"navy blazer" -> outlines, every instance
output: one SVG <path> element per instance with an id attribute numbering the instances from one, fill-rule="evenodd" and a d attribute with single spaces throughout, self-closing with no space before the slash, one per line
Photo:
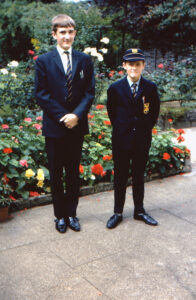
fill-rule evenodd
<path id="1" fill-rule="evenodd" d="M 77 114 L 79 120 L 78 124 L 72 130 L 84 135 L 88 133 L 88 120 L 87 115 L 93 101 L 95 92 L 95 86 L 93 66 L 90 56 L 72 49 L 72 101 L 67 101 L 67 82 L 62 62 L 59 54 L 56 48 L 54 50 L 38 57 L 35 67 L 35 93 L 38 103 L 43 110 L 43 135 L 49 137 L 63 137 L 69 129 L 66 128 L 64 124 L 59 122 L 62 116 L 69 113 Z"/>
<path id="2" fill-rule="evenodd" d="M 133 147 L 133 143 L 136 143 L 148 151 L 150 147 L 151 143 L 152 135 L 152 130 L 157 120 L 159 114 L 160 104 L 160 100 L 158 95 L 156 86 L 153 82 L 149 81 L 142 77 L 140 81 L 136 98 L 133 98 L 130 86 L 128 82 L 127 77 L 124 78 L 115 82 L 111 84 L 107 92 L 108 96 L 107 101 L 107 108 L 109 117 L 111 121 L 113 127 L 112 140 L 113 149 L 130 149 Z"/>

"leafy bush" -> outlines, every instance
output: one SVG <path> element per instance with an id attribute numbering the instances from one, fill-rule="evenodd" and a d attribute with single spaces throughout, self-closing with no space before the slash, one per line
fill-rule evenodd
<path id="1" fill-rule="evenodd" d="M 4 110 L 5 107 L 10 107 L 12 113 L 15 114 L 16 110 L 18 112 L 20 108 L 21 112 L 27 107 L 31 109 L 36 107 L 36 103 L 34 95 L 34 61 L 31 57 L 27 63 L 22 62 L 18 63 L 17 61 L 13 61 L 8 64 L 5 68 L 0 69 L 0 97 L 1 99 L 0 104 L 0 108 Z"/>
<path id="2" fill-rule="evenodd" d="M 30 196 L 36 196 L 50 191 L 49 178 L 49 173 L 47 167 L 47 159 L 45 151 L 45 143 L 44 138 L 41 134 L 41 121 L 42 117 L 38 114 L 31 117 L 27 117 L 18 124 L 1 124 L 0 139 L 0 191 L 4 199 L 9 197 L 13 200 L 20 197 L 27 198 Z M 113 168 L 111 140 L 111 124 L 108 118 L 104 105 L 96 105 L 88 115 L 90 127 L 90 134 L 85 137 L 83 148 L 83 153 L 81 161 L 80 170 L 81 185 L 91 185 L 103 181 L 112 181 L 114 173 Z M 150 152 L 149 161 L 146 170 L 146 174 L 156 173 L 165 174 L 172 168 L 180 171 L 184 163 L 185 158 L 190 156 L 190 151 L 184 146 L 178 143 L 184 140 L 183 134 L 183 130 L 175 131 L 171 129 L 163 133 L 154 128 L 153 135 L 152 146 Z"/>
<path id="3" fill-rule="evenodd" d="M 157 84 L 160 96 L 162 101 L 167 100 L 192 100 L 196 99 L 196 72 L 194 71 L 195 65 L 195 60 L 189 58 L 177 63 L 163 64 L 158 64 L 158 69 L 151 73 L 144 72 L 145 76 L 149 79 L 153 81 Z"/>

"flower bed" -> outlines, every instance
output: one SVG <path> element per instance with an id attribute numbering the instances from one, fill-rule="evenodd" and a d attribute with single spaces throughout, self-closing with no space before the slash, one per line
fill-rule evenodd
<path id="1" fill-rule="evenodd" d="M 10 192 L 5 195 L 13 201 L 20 198 L 26 199 L 50 192 L 49 177 L 49 173 L 47 167 L 47 160 L 45 150 L 45 143 L 44 138 L 41 134 L 41 126 L 42 117 L 39 115 L 26 118 L 18 124 L 0 124 L 0 185 L 1 191 L 0 198 L 5 197 L 4 189 Z M 88 116 L 90 127 L 90 134 L 85 137 L 83 152 L 80 168 L 80 172 L 81 186 L 94 186 L 101 182 L 113 182 L 113 174 L 114 176 L 113 166 L 111 144 L 111 125 L 104 105 L 97 105 Z M 186 158 L 190 158 L 190 151 L 180 142 L 184 140 L 184 130 L 179 130 L 169 129 L 164 132 L 160 132 L 159 129 L 153 128 L 153 136 L 152 145 L 146 170 L 146 177 L 155 174 L 162 176 L 169 174 L 171 170 L 178 173 L 183 169 Z"/>

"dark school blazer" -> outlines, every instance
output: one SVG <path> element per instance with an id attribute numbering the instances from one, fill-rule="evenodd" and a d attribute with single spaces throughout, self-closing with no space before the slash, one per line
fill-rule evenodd
<path id="1" fill-rule="evenodd" d="M 77 115 L 79 119 L 78 125 L 72 129 L 75 132 L 83 135 L 89 133 L 87 115 L 94 98 L 95 88 L 95 84 L 93 66 L 92 62 L 89 56 L 84 53 L 72 50 L 72 91 L 73 97 L 71 102 L 67 101 L 67 94 L 68 96 L 66 75 L 64 71 L 62 62 L 59 54 L 56 48 L 53 51 L 40 55 L 36 61 L 35 70 L 35 93 L 38 103 L 43 110 L 43 135 L 47 137 L 63 137 L 66 133 L 68 129 L 58 121 L 62 118 L 61 117 L 68 113 L 72 113 Z"/>
<path id="2" fill-rule="evenodd" d="M 113 150 L 124 149 L 131 150 L 135 143 L 142 148 L 147 151 L 149 150 L 151 144 L 152 134 L 152 130 L 157 120 L 159 114 L 160 104 L 160 100 L 157 91 L 156 85 L 152 82 L 141 77 L 136 98 L 133 98 L 132 92 L 128 82 L 127 77 L 124 78 L 115 82 L 111 84 L 107 92 L 108 97 L 107 100 L 107 108 L 109 117 L 113 127 L 112 142 Z"/>

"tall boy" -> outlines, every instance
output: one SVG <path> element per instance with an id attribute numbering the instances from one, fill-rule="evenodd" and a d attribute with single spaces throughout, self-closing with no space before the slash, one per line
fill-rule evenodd
<path id="1" fill-rule="evenodd" d="M 112 142 L 112 147 L 114 163 L 114 215 L 107 221 L 107 228 L 111 229 L 117 226 L 122 220 L 122 216 L 126 193 L 126 187 L 130 164 L 130 160 L 132 160 L 131 171 L 132 169 L 132 184 L 134 207 L 134 218 L 143 221 L 147 224 L 152 225 L 158 225 L 157 221 L 152 218 L 145 212 L 143 204 L 144 192 L 144 173 L 151 144 L 152 134 L 152 129 L 156 122 L 159 114 L 160 102 L 156 86 L 154 83 L 147 80 L 141 76 L 143 70 L 145 66 L 145 58 L 142 50 L 138 49 L 128 49 L 123 57 L 123 66 L 127 73 L 127 76 L 111 85 L 108 90 L 107 111 L 113 127 Z"/>
<path id="2" fill-rule="evenodd" d="M 45 137 L 50 177 L 56 227 L 60 233 L 65 233 L 68 224 L 71 229 L 76 231 L 80 231 L 80 225 L 76 215 L 79 192 L 79 166 L 84 135 L 88 133 L 88 124 L 87 115 L 94 98 L 94 79 L 93 66 L 90 57 L 85 54 L 72 49 L 72 45 L 76 36 L 75 21 L 70 17 L 62 14 L 55 16 L 52 20 L 52 36 L 57 42 L 57 47 L 52 51 L 38 57 L 36 64 L 35 87 L 36 95 L 38 103 L 43 110 L 43 134 Z M 63 169 L 66 171 L 66 194 L 64 194 Z"/>

